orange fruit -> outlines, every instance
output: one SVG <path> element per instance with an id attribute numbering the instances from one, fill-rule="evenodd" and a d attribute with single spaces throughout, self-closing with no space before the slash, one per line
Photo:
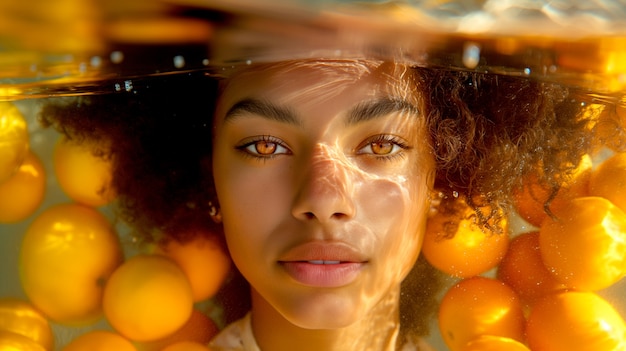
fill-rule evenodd
<path id="1" fill-rule="evenodd" d="M 606 148 L 623 151 L 626 146 L 626 101 L 623 99 L 614 105 L 601 105 L 602 109 L 601 113 L 591 110 L 585 115 L 597 117 L 591 119 L 596 121 L 593 126 L 593 137 L 592 144 L 595 150 L 599 152 Z M 595 108 L 597 111 L 601 108 Z M 614 111 L 611 107 L 615 107 Z"/>
<path id="2" fill-rule="evenodd" d="M 497 275 L 498 278 L 509 285 L 520 297 L 524 302 L 531 303 L 539 297 L 555 291 L 566 288 L 563 284 L 559 282 L 545 266 L 542 259 L 539 244 L 539 232 L 532 232 L 519 235 L 512 240 L 505 256 L 498 268 Z"/>
<path id="3" fill-rule="evenodd" d="M 510 338 L 493 336 L 489 335 L 483 335 L 474 340 L 471 341 L 461 350 L 466 351 L 530 351 L 530 349 L 520 342 L 516 340 Z"/>
<path id="4" fill-rule="evenodd" d="M 526 331 L 528 343 L 532 351 L 614 351 L 626 349 L 626 326 L 622 318 L 609 303 L 593 293 L 570 291 L 546 296 L 537 302 L 532 309 L 528 319 Z"/>
<path id="5" fill-rule="evenodd" d="M 544 205 L 549 198 L 552 191 L 547 185 L 539 183 L 536 174 L 531 174 L 524 178 L 522 188 L 518 191 L 514 191 L 514 203 L 517 211 L 521 217 L 534 226 L 538 227 L 548 215 L 545 211 Z M 564 178 L 561 183 L 561 187 L 555 197 L 551 201 L 549 208 L 552 213 L 565 207 L 574 198 L 586 196 L 589 194 L 589 181 L 591 173 L 592 161 L 590 155 L 584 155 L 576 169 L 572 173 L 571 175 Z"/>
<path id="6" fill-rule="evenodd" d="M 28 153 L 29 145 L 29 138 L 26 121 L 16 106 L 8 102 L 0 102 L 0 183 L 11 177 L 22 163 Z"/>
<path id="7" fill-rule="evenodd" d="M 555 212 L 557 219 L 548 218 L 544 221 L 540 229 L 539 239 L 541 255 L 544 263 L 551 273 L 555 275 L 556 279 L 569 287 L 581 290 L 597 290 L 605 288 L 615 283 L 626 274 L 626 214 L 606 199 L 599 197 L 582 197 L 571 201 L 569 206 L 559 212 Z"/>
<path id="8" fill-rule="evenodd" d="M 8 331 L 0 330 L 0 350 L 5 351 L 49 351 L 35 341 L 23 335 L 15 333 Z"/>
<path id="9" fill-rule="evenodd" d="M 12 176 L 0 184 L 0 223 L 9 223 L 21 221 L 31 215 L 42 203 L 45 191 L 46 179 L 46 175 L 41 161 L 34 153 L 28 152 L 23 162 Z"/>
<path id="10" fill-rule="evenodd" d="M 441 302 L 438 314 L 439 329 L 444 341 L 451 351 L 462 351 L 467 343 L 483 335 L 489 335 L 510 338 L 519 341 L 523 340 L 524 334 L 524 319 L 521 302 L 515 292 L 504 283 L 493 279 L 478 276 L 463 280 L 449 289 L 444 296 Z"/>
<path id="11" fill-rule="evenodd" d="M 106 331 L 91 331 L 76 338 L 63 348 L 63 351 L 136 351 L 136 349 L 131 342 L 118 334 Z"/>
<path id="12" fill-rule="evenodd" d="M 140 341 L 149 341 L 159 339 L 171 334 L 183 326 L 191 316 L 193 305 L 193 300 L 191 288 L 183 271 L 171 260 L 160 255 L 138 255 L 128 260 L 113 273 L 108 281 L 104 291 L 103 304 L 104 313 L 111 325 L 119 332 L 131 340 Z"/>
<path id="13" fill-rule="evenodd" d="M 179 342 L 171 345 L 161 350 L 164 351 L 210 351 L 210 349 L 206 346 L 197 342 L 183 341 L 184 342 Z"/>
<path id="14" fill-rule="evenodd" d="M 54 150 L 53 160 L 55 172 L 59 185 L 68 196 L 75 201 L 90 206 L 101 206 L 110 202 L 116 196 L 111 186 L 112 172 L 112 161 L 96 155 L 96 153 L 104 151 L 104 146 L 91 143 L 80 143 L 63 137 L 58 142 Z"/>
<path id="15" fill-rule="evenodd" d="M 47 209 L 36 218 L 27 230 L 22 242 L 19 260 L 20 276 L 23 288 L 32 303 L 47 316 L 56 322 L 68 324 L 79 324 L 91 322 L 101 315 L 101 302 L 104 285 L 109 276 L 122 261 L 122 250 L 117 236 L 107 219 L 94 209 L 76 204 L 62 204 Z"/>
<path id="16" fill-rule="evenodd" d="M 602 163 L 592 172 L 590 180 L 590 195 L 604 197 L 626 212 L 626 153 L 617 153 Z"/>
<path id="17" fill-rule="evenodd" d="M 225 247 L 215 234 L 203 232 L 199 232 L 194 235 L 192 240 L 182 243 L 175 240 L 170 240 L 164 244 L 158 247 L 157 252 L 165 255 L 175 261 L 185 273 L 191 285 L 193 296 L 195 302 L 205 300 L 215 295 L 221 286 L 230 270 L 230 259 Z"/>
<path id="18" fill-rule="evenodd" d="M 22 335 L 41 345 L 44 349 L 49 350 L 53 349 L 54 340 L 52 330 L 49 323 L 42 314 L 38 311 L 29 303 L 18 299 L 5 297 L 0 299 L 0 330 Z"/>
<path id="19" fill-rule="evenodd" d="M 202 344 L 208 344 L 211 339 L 217 334 L 219 330 L 215 324 L 209 317 L 197 310 L 193 310 L 190 318 L 181 328 L 172 334 L 158 340 L 146 342 L 138 343 L 138 348 L 142 351 L 159 351 L 168 346 L 182 341 L 195 342 Z"/>
<path id="20" fill-rule="evenodd" d="M 499 225 L 503 233 L 498 234 L 490 232 L 480 226 L 476 215 L 473 209 L 463 203 L 463 208 L 456 211 L 449 212 L 444 210 L 436 213 L 428 219 L 427 226 L 423 242 L 422 252 L 429 263 L 438 269 L 448 274 L 458 277 L 469 277 L 483 273 L 497 266 L 506 253 L 509 241 L 506 222 L 504 218 Z"/>

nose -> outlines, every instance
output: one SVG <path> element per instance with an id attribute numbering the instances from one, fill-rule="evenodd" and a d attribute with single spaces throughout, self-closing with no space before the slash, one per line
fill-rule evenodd
<path id="1" fill-rule="evenodd" d="M 336 151 L 325 145 L 317 145 L 314 150 L 309 160 L 303 169 L 302 180 L 291 212 L 295 218 L 302 220 L 316 220 L 323 223 L 333 220 L 346 220 L 355 216 L 355 206 L 353 197 L 356 172 L 352 170 L 347 160 L 341 158 Z"/>

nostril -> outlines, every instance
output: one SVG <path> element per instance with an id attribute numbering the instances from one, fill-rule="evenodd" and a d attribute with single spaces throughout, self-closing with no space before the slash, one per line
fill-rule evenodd
<path id="1" fill-rule="evenodd" d="M 305 218 L 311 220 L 309 219 L 314 219 L 316 216 L 311 212 L 308 212 L 304 213 Z"/>

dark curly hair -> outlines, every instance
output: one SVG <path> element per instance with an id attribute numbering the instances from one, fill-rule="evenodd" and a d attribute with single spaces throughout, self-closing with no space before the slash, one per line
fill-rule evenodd
<path id="1" fill-rule="evenodd" d="M 209 219 L 210 205 L 215 199 L 211 171 L 211 141 L 214 104 L 219 92 L 219 82 L 208 73 L 197 72 L 133 80 L 133 91 L 50 100 L 42 109 L 41 120 L 45 126 L 52 126 L 72 139 L 101 141 L 110 147 L 104 156 L 112 159 L 114 167 L 113 186 L 119 196 L 120 215 L 134 227 L 138 236 L 151 241 L 166 239 L 187 240 L 191 228 L 203 227 L 218 231 Z M 423 94 L 432 144 L 437 164 L 435 187 L 444 201 L 468 200 L 484 224 L 512 209 L 512 189 L 520 188 L 523 177 L 541 164 L 543 181 L 558 190 L 558 178 L 573 169 L 590 145 L 588 121 L 582 118 L 580 101 L 572 96 L 566 87 L 525 78 L 431 68 L 414 68 L 418 93 Z M 402 286 L 401 309 L 401 327 L 406 334 L 427 335 L 428 319 L 435 311 L 437 294 L 442 283 L 442 277 L 421 258 Z M 225 287 L 221 296 L 226 312 L 231 312 L 226 321 L 236 318 L 249 307 L 246 303 L 235 302 L 233 291 L 241 291 L 246 284 L 236 279 Z M 487 217 L 477 208 L 489 204 L 494 210 Z"/>

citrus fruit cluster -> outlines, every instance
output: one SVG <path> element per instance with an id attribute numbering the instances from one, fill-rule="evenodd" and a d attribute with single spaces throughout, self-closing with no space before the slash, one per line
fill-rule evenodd
<path id="1" fill-rule="evenodd" d="M 505 223 L 500 225 L 506 234 L 499 235 L 479 227 L 470 209 L 446 213 L 437 213 L 430 219 L 422 253 L 434 266 L 460 280 L 445 293 L 439 311 L 439 327 L 442 337 L 451 351 L 501 350 L 506 351 L 573 351 L 582 350 L 614 351 L 626 349 L 626 323 L 612 305 L 598 295 L 597 291 L 610 287 L 626 275 L 626 153 L 614 153 L 614 155 L 598 164 L 593 164 L 590 156 L 584 156 L 579 165 L 563 181 L 555 197 L 550 188 L 537 182 L 538 177 L 528 177 L 521 191 L 515 194 L 516 208 L 520 216 L 538 229 L 517 235 L 509 243 Z M 489 277 L 495 270 L 495 277 Z"/>
<path id="2" fill-rule="evenodd" d="M 0 223 L 13 223 L 32 217 L 21 243 L 18 266 L 23 290 L 28 299 L 0 298 L 0 349 L 33 350 L 53 350 L 55 342 L 50 324 L 86 327 L 93 325 L 104 317 L 111 328 L 86 332 L 64 346 L 63 350 L 73 351 L 88 350 L 149 351 L 170 350 L 209 350 L 205 345 L 218 331 L 216 324 L 195 304 L 214 297 L 230 269 L 230 259 L 223 244 L 214 233 L 201 229 L 183 237 L 192 238 L 185 242 L 165 241 L 145 248 L 125 259 L 123 249 L 116 228 L 100 208 L 115 200 L 115 193 L 111 185 L 111 159 L 107 158 L 104 145 L 92 144 L 61 138 L 55 147 L 53 160 L 55 180 L 71 201 L 42 207 L 47 176 L 40 160 L 30 149 L 27 126 L 19 110 L 9 103 L 0 103 Z"/>

